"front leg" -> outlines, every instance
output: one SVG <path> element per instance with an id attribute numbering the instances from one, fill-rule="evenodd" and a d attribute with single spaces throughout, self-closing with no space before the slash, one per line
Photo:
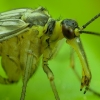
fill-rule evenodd
<path id="1" fill-rule="evenodd" d="M 60 100 L 56 87 L 54 81 L 54 77 L 53 73 L 49 67 L 48 64 L 48 60 L 51 58 L 52 54 L 52 50 L 48 47 L 43 54 L 43 62 L 42 60 L 43 64 L 43 69 L 45 73 L 46 73 L 51 85 L 54 95 L 56 99 L 56 100 Z"/>

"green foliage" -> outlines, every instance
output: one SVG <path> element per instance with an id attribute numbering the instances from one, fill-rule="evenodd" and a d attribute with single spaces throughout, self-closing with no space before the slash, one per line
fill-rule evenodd
<path id="1" fill-rule="evenodd" d="M 0 3 L 0 12 L 18 8 L 35 8 L 39 6 L 43 6 L 47 8 L 52 17 L 57 18 L 68 18 L 77 19 L 75 20 L 79 23 L 80 27 L 97 14 L 99 13 L 100 9 L 100 1 L 98 0 L 1 0 Z M 99 100 L 100 98 L 94 95 L 90 92 L 87 92 L 84 96 L 83 92 L 80 92 L 80 83 L 73 72 L 69 66 L 69 55 L 70 51 L 69 46 L 64 43 L 64 44 L 57 57 L 49 62 L 49 65 L 53 72 L 55 76 L 55 82 L 57 86 L 58 92 L 60 96 L 61 100 Z M 92 74 L 91 88 L 92 88 L 97 91 L 100 92 L 100 88 L 99 90 L 100 84 L 100 75 L 100 71 L 99 73 L 100 67 L 100 37 L 89 35 L 82 34 L 81 37 L 87 56 Z M 37 72 L 30 80 L 27 86 L 26 99 L 27 100 L 55 100 L 53 94 L 48 80 L 45 74 L 42 69 L 41 64 Z M 0 85 L 0 100 L 19 100 L 21 92 L 22 85 L 22 81 L 21 81 L 17 84 L 11 85 L 5 86 L 7 85 Z M 90 31 L 99 32 L 100 34 L 100 18 L 99 18 L 89 26 L 85 29 Z M 76 68 L 80 75 L 81 77 L 81 66 L 79 60 L 77 56 L 75 56 L 76 60 Z M 1 71 L 0 74 L 1 76 L 3 73 L 3 71 Z"/>

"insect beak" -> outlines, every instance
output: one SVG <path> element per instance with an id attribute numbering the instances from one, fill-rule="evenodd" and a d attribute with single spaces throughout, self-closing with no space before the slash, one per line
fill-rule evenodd
<path id="1" fill-rule="evenodd" d="M 86 67 L 87 64 L 86 59 L 85 53 L 81 42 L 80 37 L 76 37 L 72 39 L 67 39 L 67 43 L 75 50 L 78 55 L 81 62 L 82 66 Z"/>
<path id="2" fill-rule="evenodd" d="M 90 80 L 91 80 L 91 74 L 87 61 L 86 57 L 82 44 L 79 36 L 76 37 L 72 39 L 67 39 L 67 41 L 66 41 L 77 53 L 82 65 L 82 75 L 81 86 L 80 90 L 82 90 L 83 87 L 86 86 L 86 88 L 84 92 L 85 93 L 88 88 Z M 88 82 L 86 81 L 84 77 L 89 77 L 87 78 Z"/>
<path id="3" fill-rule="evenodd" d="M 81 60 L 82 65 L 85 65 L 86 61 L 85 63 L 85 56 L 82 44 L 80 38 L 81 37 L 76 37 L 72 39 L 67 39 L 67 41 L 66 42 L 76 51 L 78 55 L 80 60 Z"/>

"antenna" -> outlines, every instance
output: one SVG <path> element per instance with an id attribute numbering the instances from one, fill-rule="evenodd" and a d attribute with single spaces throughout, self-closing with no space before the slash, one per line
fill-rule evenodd
<path id="1" fill-rule="evenodd" d="M 84 24 L 80 30 L 79 29 L 79 33 L 83 34 L 81 33 L 83 33 L 95 35 L 100 36 L 100 33 L 88 31 L 84 31 L 83 29 L 84 29 L 90 24 L 98 18 L 100 17 L 100 13 L 95 16 L 85 24 Z"/>
<path id="2" fill-rule="evenodd" d="M 90 20 L 85 24 L 82 26 L 82 31 L 84 29 L 95 20 L 100 17 L 100 13 L 98 14 Z"/>

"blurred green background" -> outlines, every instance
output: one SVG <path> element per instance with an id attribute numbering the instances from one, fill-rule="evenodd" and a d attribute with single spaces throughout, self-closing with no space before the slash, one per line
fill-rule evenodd
<path id="1" fill-rule="evenodd" d="M 21 8 L 35 8 L 39 6 L 41 6 L 46 7 L 53 18 L 57 18 L 61 17 L 62 19 L 65 18 L 71 18 L 76 20 L 79 24 L 80 27 L 97 14 L 100 13 L 100 0 L 0 0 L 0 12 L 7 11 L 12 9 Z M 100 100 L 100 97 L 95 96 L 95 95 L 88 91 L 84 96 L 83 92 L 80 92 L 80 83 L 73 72 L 69 65 L 70 65 L 69 52 L 70 54 L 70 47 L 65 42 L 64 44 L 61 49 L 60 49 L 58 54 L 54 59 L 49 62 L 49 65 L 53 72 L 55 76 L 55 83 L 57 87 L 58 92 L 61 100 Z M 85 50 L 87 55 L 88 60 L 92 74 L 92 80 L 90 86 L 93 89 L 99 92 L 100 94 L 100 37 L 95 36 L 91 35 L 82 34 L 81 37 L 83 44 Z M 53 94 L 48 80 L 47 77 L 43 71 L 41 65 L 40 66 L 36 74 L 32 77 L 28 83 L 27 87 L 26 98 L 25 100 L 55 100 L 54 96 Z M 22 80 L 19 80 L 21 81 L 17 84 L 11 85 L 0 85 L 0 100 L 19 100 L 21 92 L 22 86 Z M 100 33 L 100 18 L 98 19 L 86 28 L 86 30 L 88 30 Z M 79 60 L 76 54 L 75 55 L 76 61 L 75 65 L 77 70 L 81 77 L 81 65 Z M 0 75 L 4 75 L 4 73 L 2 69 L 0 69 Z"/>

